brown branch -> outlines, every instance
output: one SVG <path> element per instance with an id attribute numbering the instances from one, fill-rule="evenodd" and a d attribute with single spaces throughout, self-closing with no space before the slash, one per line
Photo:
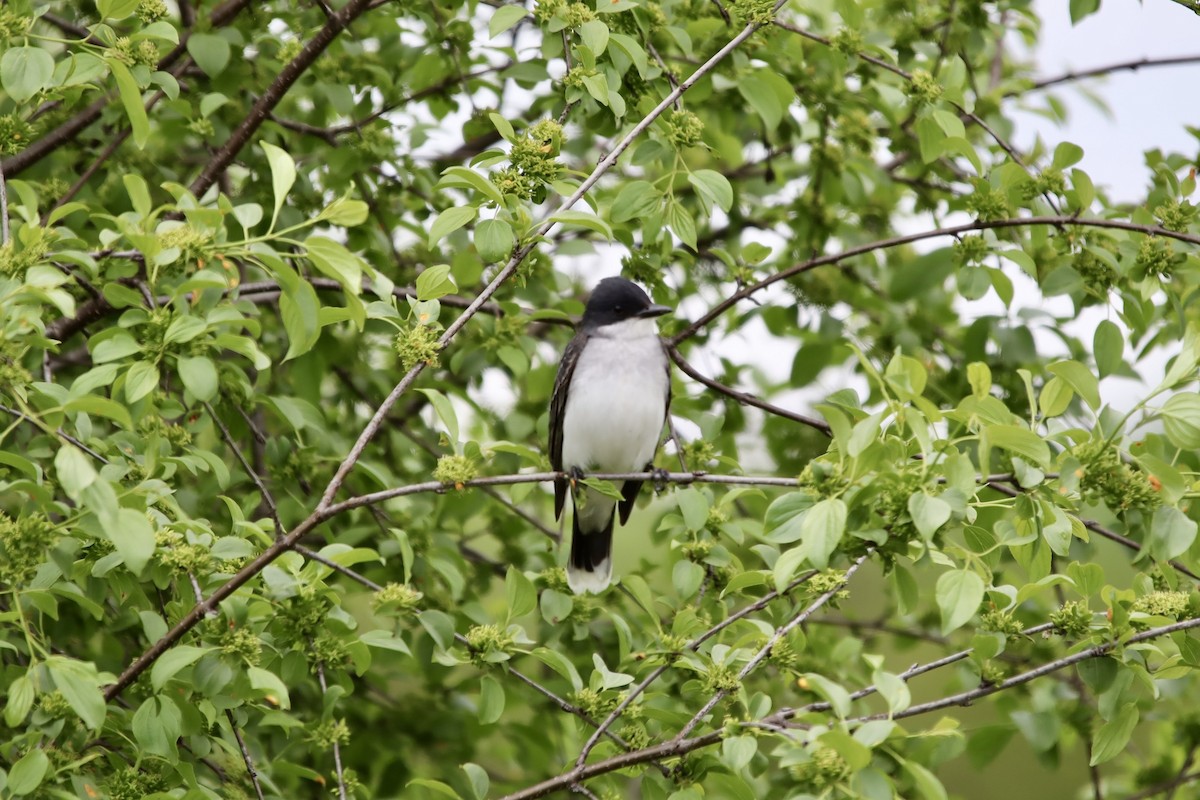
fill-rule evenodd
<path id="1" fill-rule="evenodd" d="M 99 98 L 19 153 L 2 162 L 4 171 L 11 175 L 15 175 L 36 163 L 76 137 L 85 129 L 98 119 L 107 106 L 113 101 L 114 97 L 107 94 Z M 243 9 L 251 4 L 252 0 L 229 0 L 212 11 L 209 19 L 211 28 L 221 27 L 230 23 Z M 186 53 L 186 44 L 191 31 L 185 31 L 178 44 L 157 63 L 157 70 L 167 70 Z"/>
<path id="2" fill-rule="evenodd" d="M 847 569 L 841 581 L 819 596 L 775 631 L 769 639 L 737 674 L 739 684 L 770 655 L 772 650 L 780 640 L 797 627 L 801 625 L 846 586 L 850 579 L 866 561 L 873 550 L 868 550 Z M 692 717 L 671 741 L 683 741 L 712 710 L 717 704 L 729 694 L 729 690 L 721 687 Z"/>
<path id="3" fill-rule="evenodd" d="M 258 800 L 266 800 L 258 777 L 258 773 L 251 755 L 239 728 L 236 723 L 231 709 L 226 709 L 226 717 L 239 748 L 251 782 L 254 788 Z"/>
<path id="4" fill-rule="evenodd" d="M 1184 65 L 1200 63 L 1200 55 L 1183 56 L 1156 58 L 1146 58 L 1107 65 L 1078 72 L 1071 71 L 1055 77 L 1035 81 L 1029 89 L 1038 90 L 1065 83 L 1103 76 L 1116 72 L 1125 71 L 1136 71 L 1142 68 L 1149 68 Z M 1021 92 L 1013 91 L 1013 96 Z"/>
<path id="5" fill-rule="evenodd" d="M 352 0 L 331 16 L 318 33 L 304 45 L 299 54 L 282 69 L 268 88 L 250 110 L 244 120 L 205 166 L 189 188 L 193 195 L 199 199 L 211 187 L 268 117 L 272 109 L 280 102 L 291 87 L 348 25 L 368 9 L 368 0 Z"/>
<path id="6" fill-rule="evenodd" d="M 763 400 L 754 395 L 731 388 L 697 371 L 681 354 L 672 343 L 666 347 L 670 357 L 685 374 L 709 388 L 733 399 L 740 404 L 753 406 L 774 415 L 782 417 L 818 430 L 828 436 L 832 433 L 828 424 L 820 420 L 787 410 Z"/>
<path id="7" fill-rule="evenodd" d="M 1155 225 L 1147 225 L 1115 220 L 1055 215 L 991 220 L 978 220 L 960 225 L 897 236 L 848 248 L 840 253 L 823 255 L 797 264 L 744 287 L 714 307 L 669 340 L 670 347 L 694 336 L 718 317 L 742 300 L 775 283 L 821 266 L 838 263 L 849 258 L 879 250 L 892 248 L 932 238 L 955 237 L 967 232 L 1033 226 L 1072 226 L 1122 230 L 1173 239 L 1200 246 L 1200 236 L 1171 230 Z"/>
<path id="8" fill-rule="evenodd" d="M 1120 644 L 1128 645 L 1146 641 L 1180 631 L 1200 627 L 1200 617 L 1145 631 L 1122 642 L 1107 642 L 1064 657 L 995 684 L 986 685 L 927 703 L 916 705 L 890 715 L 891 719 L 903 719 L 952 707 L 970 705 L 973 701 L 1061 670 L 1083 661 L 1106 656 Z M 562 790 L 582 781 L 652 760 L 674 758 L 721 742 L 725 737 L 725 730 L 717 730 L 693 738 L 669 741 L 575 768 L 522 790 L 507 795 L 501 800 L 530 800 Z M 777 727 L 802 711 L 798 710 L 784 710 L 757 722 L 745 723 L 749 726 L 771 725 Z M 858 723 L 889 718 L 889 714 L 883 713 L 848 719 L 846 723 Z M 934 667 L 928 665 L 922 672 Z M 921 672 L 910 670 L 913 675 Z"/>
<path id="9" fill-rule="evenodd" d="M 1143 547 L 1139 543 L 1094 521 L 1080 518 L 1080 520 L 1084 527 L 1111 541 L 1115 542 L 1135 552 L 1140 552 Z M 989 480 L 986 486 L 1000 493 L 1010 497 L 1017 497 L 1023 493 L 1019 490 L 996 481 Z M 1184 565 L 1174 559 L 1167 563 L 1178 572 L 1196 581 L 1200 581 L 1200 576 Z"/>

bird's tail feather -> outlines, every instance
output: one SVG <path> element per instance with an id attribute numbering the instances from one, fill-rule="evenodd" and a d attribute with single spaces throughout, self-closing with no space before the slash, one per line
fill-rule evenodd
<path id="1" fill-rule="evenodd" d="M 611 552 L 613 531 L 615 521 L 614 502 L 591 492 L 584 510 L 578 508 L 573 516 L 571 544 L 567 570 L 568 584 L 574 593 L 581 594 L 586 592 L 599 593 L 609 585 L 612 572 Z"/>

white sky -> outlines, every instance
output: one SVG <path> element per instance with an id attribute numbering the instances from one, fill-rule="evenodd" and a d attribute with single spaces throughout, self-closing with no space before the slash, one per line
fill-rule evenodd
<path id="1" fill-rule="evenodd" d="M 1045 141 L 1070 140 L 1086 150 L 1081 166 L 1097 185 L 1107 185 L 1116 201 L 1133 200 L 1143 194 L 1147 180 L 1142 151 L 1153 147 L 1195 154 L 1198 141 L 1184 130 L 1184 126 L 1200 127 L 1200 64 L 1116 73 L 1103 79 L 1089 79 L 1085 85 L 1099 93 L 1111 108 L 1111 116 L 1104 114 L 1090 101 L 1066 86 L 1055 88 L 1056 95 L 1065 100 L 1071 117 L 1063 130 L 1044 118 L 1018 113 L 1018 146 L 1027 147 L 1039 132 Z M 1105 0 L 1100 11 L 1073 27 L 1064 0 L 1035 0 L 1035 7 L 1043 21 L 1042 36 L 1035 56 L 1043 78 L 1129 60 L 1200 54 L 1200 17 L 1170 0 Z"/>

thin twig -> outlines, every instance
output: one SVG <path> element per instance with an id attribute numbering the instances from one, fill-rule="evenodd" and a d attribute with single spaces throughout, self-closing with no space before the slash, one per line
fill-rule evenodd
<path id="1" fill-rule="evenodd" d="M 778 282 L 821 266 L 838 263 L 849 258 L 879 250 L 897 247 L 932 238 L 955 237 L 974 231 L 1040 226 L 1072 226 L 1122 230 L 1173 239 L 1200 246 L 1200 236 L 1171 230 L 1154 225 L 1146 225 L 1116 220 L 1078 217 L 1065 215 L 1053 215 L 993 220 L 978 220 L 960 225 L 943 227 L 911 234 L 900 235 L 852 247 L 839 253 L 824 255 L 801 262 L 744 287 L 716 305 L 669 340 L 671 346 L 694 336 L 737 303 Z"/>
<path id="2" fill-rule="evenodd" d="M 794 579 L 781 590 L 774 590 L 717 623 L 688 643 L 685 649 L 696 653 L 703 643 L 734 623 L 765 608 L 773 600 L 787 595 L 810 579 L 817 571 L 809 571 Z M 658 666 L 637 685 L 626 693 L 622 700 L 602 722 L 585 744 L 576 761 L 576 767 L 582 767 L 593 749 L 598 743 L 600 738 L 634 701 L 670 667 L 670 661 Z"/>
<path id="3" fill-rule="evenodd" d="M 7 185 L 2 162 L 0 162 L 0 247 L 7 245 L 10 238 L 10 233 L 8 207 Z"/>
<path id="4" fill-rule="evenodd" d="M 1135 541 L 1092 520 L 1080 519 L 1085 528 L 1103 537 L 1119 544 L 1135 552 L 1142 551 L 1142 546 Z M 1023 493 L 1019 490 L 998 481 L 989 480 L 986 486 L 1009 497 L 1018 497 Z M 1175 559 L 1167 562 L 1178 572 L 1196 581 L 1200 581 L 1199 575 Z"/>
<path id="5" fill-rule="evenodd" d="M 708 387 L 735 400 L 740 404 L 752 406 L 773 414 L 813 428 L 827 435 L 831 435 L 832 431 L 828 424 L 820 420 L 787 410 L 759 398 L 754 395 L 731 388 L 699 372 L 684 358 L 675 345 L 671 344 L 667 348 L 668 355 L 685 374 Z"/>
<path id="6" fill-rule="evenodd" d="M 845 587 L 851 578 L 866 561 L 872 551 L 870 550 L 855 561 L 846 571 L 840 582 L 816 598 L 798 613 L 777 629 L 768 640 L 738 673 L 737 679 L 739 683 L 747 678 L 770 654 L 775 645 L 797 627 L 801 625 Z M 683 741 L 722 699 L 728 696 L 730 690 L 721 688 L 695 713 L 674 738 L 673 741 Z"/>
<path id="7" fill-rule="evenodd" d="M 578 766 L 559 775 L 505 796 L 501 800 L 530 800 L 567 788 L 582 781 L 652 760 L 673 758 L 720 743 L 725 737 L 725 730 L 716 730 L 688 739 L 667 741 L 635 751 L 617 755 L 601 761 Z M 1118 645 L 1130 645 L 1182 631 L 1200 627 L 1200 617 L 1145 631 L 1121 642 L 1108 642 L 1061 658 L 997 683 L 984 686 L 927 703 L 916 705 L 890 715 L 892 719 L 907 718 L 951 707 L 968 705 L 973 701 L 1061 670 L 1080 662 L 1109 655 Z M 745 723 L 749 727 L 765 724 L 779 726 L 797 714 L 798 710 L 785 710 L 770 716 L 761 721 Z M 890 718 L 887 713 L 854 718 L 844 721 L 850 724 Z M 909 671 L 910 676 L 934 668 L 928 664 L 925 669 Z"/>
<path id="8" fill-rule="evenodd" d="M 247 774 L 254 788 L 258 800 L 265 800 L 265 798 L 252 757 L 235 720 L 231 709 L 226 709 L 226 717 L 239 748 L 247 770 Z"/>
<path id="9" fill-rule="evenodd" d="M 1157 58 L 1146 58 L 1107 65 L 1078 72 L 1070 71 L 1061 75 L 1037 81 L 1029 88 L 1033 90 L 1040 90 L 1059 84 L 1103 76 L 1120 71 L 1136 71 L 1142 68 L 1151 68 L 1184 65 L 1200 63 L 1200 55 Z"/>
<path id="10" fill-rule="evenodd" d="M 340 749 L 340 742 L 336 734 L 332 739 L 332 752 L 334 760 L 339 800 L 348 800 Z M 324 696 L 328 691 L 323 660 L 315 660 L 319 685 Z"/>
<path id="11" fill-rule="evenodd" d="M 49 434 L 55 435 L 83 452 L 101 464 L 109 464 L 107 459 L 87 446 L 78 439 L 59 428 L 51 432 L 40 420 L 25 414 L 19 410 L 0 405 L 0 412 L 6 413 L 32 425 Z"/>
<path id="12" fill-rule="evenodd" d="M 272 519 L 277 537 L 284 536 L 285 530 L 280 519 L 277 505 L 270 490 L 247 459 L 226 425 L 208 401 L 203 401 L 203 405 L 209 416 L 219 428 L 222 437 L 259 491 Z"/>

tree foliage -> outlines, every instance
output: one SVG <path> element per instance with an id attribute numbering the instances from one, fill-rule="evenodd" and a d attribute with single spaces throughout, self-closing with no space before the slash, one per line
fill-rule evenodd
<path id="1" fill-rule="evenodd" d="M 1015 0 L 739 0 L 467 2 L 105 0 L 41 4 L 18 0 L 0 6 L 0 142 L 4 228 L 0 259 L 0 797 L 535 797 L 557 791 L 604 798 L 907 797 L 981 796 L 947 776 L 1013 754 L 1061 770 L 1095 797 L 1147 796 L 1190 781 L 1200 736 L 1199 546 L 1193 501 L 1200 458 L 1197 153 L 1147 152 L 1145 197 L 1119 205 L 1079 167 L 1082 149 L 1066 140 L 1014 148 L 1012 111 L 1024 107 L 1059 119 L 1075 76 L 1046 79 L 1008 47 L 1038 40 L 1037 14 Z M 543 441 L 556 359 L 586 289 L 616 266 L 680 312 L 663 327 L 675 371 L 675 439 L 658 457 L 673 472 L 617 543 L 620 587 L 599 598 L 569 594 L 552 516 Z M 1100 4 L 1071 3 L 1077 18 Z"/>

